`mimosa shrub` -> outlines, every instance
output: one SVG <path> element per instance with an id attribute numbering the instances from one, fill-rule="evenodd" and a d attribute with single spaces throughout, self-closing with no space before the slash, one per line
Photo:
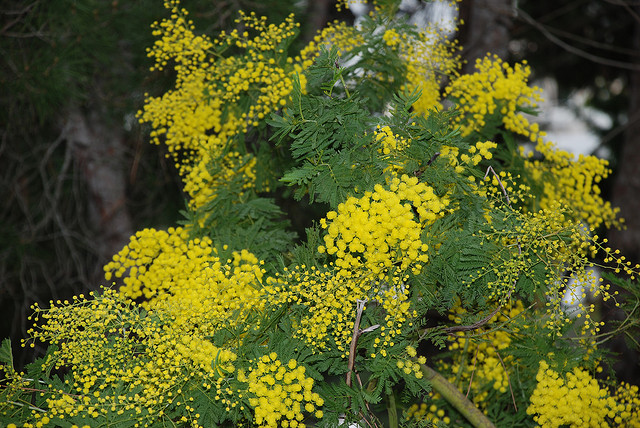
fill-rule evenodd
<path id="1" fill-rule="evenodd" d="M 299 27 L 292 16 L 277 24 L 249 12 L 238 15 L 236 31 L 214 35 L 199 34 L 178 1 L 166 1 L 167 16 L 152 27 L 156 42 L 148 51 L 155 70 L 172 70 L 176 82 L 160 96 L 147 96 L 137 118 L 150 128 L 150 142 L 165 146 L 179 173 L 187 199 L 183 221 L 167 230 L 141 229 L 105 267 L 105 281 L 99 291 L 34 309 L 27 347 L 39 341 L 49 346 L 47 354 L 21 371 L 13 367 L 8 340 L 0 351 L 4 374 L 0 396 L 0 422 L 3 426 L 56 427 L 254 426 L 258 427 L 413 426 L 430 423 L 453 426 L 640 426 L 638 387 L 615 382 L 601 344 L 614 335 L 638 331 L 638 269 L 598 236 L 597 228 L 622 226 L 616 209 L 603 200 L 598 185 L 610 172 L 606 161 L 590 156 L 577 158 L 554 147 L 530 116 L 541 99 L 541 91 L 529 85 L 530 68 L 525 64 L 509 64 L 489 53 L 470 75 L 460 75 L 459 48 L 435 25 L 421 30 L 396 17 L 396 4 L 381 1 L 357 28 L 333 22 L 300 52 L 290 52 Z M 600 318 L 598 307 L 605 300 L 627 317 L 618 323 Z M 295 236 L 290 220 L 308 214 L 306 236 Z M 584 292 L 571 298 L 578 310 L 566 311 L 572 280 L 581 282 Z M 526 154 L 520 143 L 535 142 L 535 151 Z M 623 297 L 610 289 L 612 282 L 628 291 Z M 592 274 L 594 266 L 605 272 L 601 281 Z"/>

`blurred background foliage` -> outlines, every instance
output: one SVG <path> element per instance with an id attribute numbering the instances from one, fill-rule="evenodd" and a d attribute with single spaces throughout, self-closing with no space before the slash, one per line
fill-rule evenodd
<path id="1" fill-rule="evenodd" d="M 170 76 L 149 72 L 145 49 L 152 44 L 150 25 L 166 13 L 160 0 L 119 1 L 87 0 L 6 0 L 0 7 L 0 186 L 3 202 L 0 211 L 0 337 L 12 337 L 15 350 L 28 326 L 29 306 L 35 302 L 42 304 L 94 289 L 103 282 L 102 266 L 138 229 L 175 224 L 184 205 L 179 179 L 163 148 L 150 145 L 134 114 L 143 104 L 144 93 L 159 94 L 166 90 Z M 626 161 L 626 168 L 606 184 L 605 192 L 619 204 L 634 204 L 626 194 L 640 194 L 639 173 L 640 141 L 636 131 L 640 82 L 640 6 L 625 0 L 576 0 L 568 2 L 545 0 L 462 0 L 458 8 L 466 23 L 457 34 L 468 62 L 490 50 L 510 60 L 528 60 L 537 78 L 552 77 L 558 84 L 560 99 L 566 99 L 578 90 L 587 91 L 589 104 L 609 114 L 613 125 L 606 130 L 596 129 L 613 152 L 613 164 L 619 171 Z M 183 0 L 198 30 L 209 34 L 234 28 L 238 9 L 249 10 L 278 23 L 293 11 L 302 27 L 299 48 L 331 19 L 354 20 L 350 12 L 336 13 L 334 1 L 266 0 Z M 632 213 L 628 230 L 618 236 L 618 246 L 636 262 L 640 250 L 640 209 L 623 206 L 623 217 Z M 428 15 L 428 2 L 404 0 L 400 11 L 408 16 Z M 17 355 L 19 366 L 33 357 L 25 353 Z M 304 224 L 293 222 L 302 237 Z"/>

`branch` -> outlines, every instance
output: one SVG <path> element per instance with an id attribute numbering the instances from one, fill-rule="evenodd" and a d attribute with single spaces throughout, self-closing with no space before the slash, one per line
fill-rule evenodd
<path id="1" fill-rule="evenodd" d="M 448 334 L 459 331 L 466 331 L 473 330 L 477 329 L 481 327 L 494 317 L 501 308 L 500 304 L 488 315 L 484 318 L 470 325 L 462 326 L 453 326 L 447 327 L 443 330 Z"/>
<path id="2" fill-rule="evenodd" d="M 358 338 L 364 333 L 370 332 L 375 330 L 381 326 L 379 324 L 373 325 L 364 329 L 359 329 L 360 325 L 362 313 L 365 305 L 367 301 L 366 299 L 362 300 L 357 299 L 357 304 L 356 321 L 355 319 L 351 344 L 350 345 L 350 349 L 348 365 L 348 371 L 346 377 L 346 382 L 347 386 L 351 387 L 351 378 L 355 363 L 355 358 Z"/>
<path id="3" fill-rule="evenodd" d="M 458 411 L 476 428 L 495 428 L 494 424 L 469 400 L 452 384 L 436 371 L 427 365 L 421 364 L 421 370 L 425 377 L 431 384 L 434 390 L 438 393 L 450 404 Z"/>
<path id="4" fill-rule="evenodd" d="M 348 364 L 348 370 L 346 376 L 346 382 L 347 386 L 351 387 L 351 378 L 355 362 L 355 358 L 357 341 L 361 333 L 359 327 L 361 319 L 362 314 L 366 300 L 357 299 L 357 307 L 356 318 L 354 324 L 353 333 L 350 348 Z"/>
<path id="5" fill-rule="evenodd" d="M 640 70 L 640 64 L 636 64 L 609 59 L 594 55 L 573 46 L 565 42 L 554 35 L 543 25 L 539 23 L 533 18 L 521 9 L 518 9 L 518 16 L 542 33 L 546 38 L 560 47 L 573 54 L 593 62 L 608 66 L 631 70 Z"/>

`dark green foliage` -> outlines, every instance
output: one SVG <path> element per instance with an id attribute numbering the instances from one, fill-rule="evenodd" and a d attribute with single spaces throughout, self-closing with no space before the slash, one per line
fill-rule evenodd
<path id="1" fill-rule="evenodd" d="M 229 254 L 233 251 L 251 248 L 255 255 L 266 261 L 273 262 L 277 254 L 284 253 L 292 247 L 296 234 L 288 230 L 289 223 L 283 213 L 272 198 L 260 197 L 253 191 L 243 189 L 244 182 L 242 174 L 233 174 L 231 180 L 220 184 L 214 190 L 217 196 L 195 212 L 185 211 L 186 224 L 200 225 L 199 229 L 192 232 L 196 236 L 208 235 L 220 248 L 221 254 Z M 236 171 L 244 166 L 252 159 L 252 155 L 245 155 L 239 163 L 233 167 Z M 217 175 L 222 166 L 218 165 L 216 170 L 211 171 L 212 176 Z M 196 218 L 205 218 L 204 223 L 200 224 Z"/>
<path id="2" fill-rule="evenodd" d="M 348 196 L 358 184 L 360 188 L 368 188 L 378 181 L 382 171 L 371 164 L 376 155 L 375 149 L 371 144 L 371 119 L 368 100 L 361 98 L 358 91 L 348 97 L 333 95 L 327 89 L 329 85 L 323 84 L 319 77 L 332 75 L 330 82 L 337 80 L 332 74 L 336 68 L 337 55 L 335 51 L 323 51 L 309 72 L 311 76 L 307 89 L 308 94 L 303 96 L 299 80 L 294 79 L 293 107 L 285 109 L 282 116 L 273 115 L 269 124 L 278 130 L 273 136 L 281 145 L 285 136 L 290 138 L 290 149 L 296 166 L 285 173 L 281 181 L 288 184 L 297 186 L 295 196 L 298 200 L 308 193 L 311 202 L 325 202 L 334 207 Z"/>
<path id="3" fill-rule="evenodd" d="M 11 340 L 7 338 L 5 340 L 4 338 L 0 347 L 0 363 L 6 366 L 10 370 L 15 370 L 13 359 L 13 353 L 11 347 Z"/>

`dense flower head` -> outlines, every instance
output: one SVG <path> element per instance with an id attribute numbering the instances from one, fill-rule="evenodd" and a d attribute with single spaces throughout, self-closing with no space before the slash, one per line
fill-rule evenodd
<path id="1" fill-rule="evenodd" d="M 537 385 L 530 398 L 530 404 L 527 411 L 539 426 L 552 427 L 568 426 L 572 428 L 584 427 L 639 426 L 637 388 L 622 388 L 619 392 L 619 396 L 609 394 L 606 388 L 602 387 L 588 372 L 580 368 L 575 368 L 563 376 L 549 366 L 547 362 L 542 360 L 536 377 Z M 619 402 L 618 397 L 623 398 Z"/>
<path id="2" fill-rule="evenodd" d="M 498 115 L 506 129 L 529 139 L 534 142 L 539 142 L 544 134 L 540 132 L 538 124 L 532 123 L 519 111 L 523 108 L 534 108 L 541 99 L 539 87 L 531 87 L 527 84 L 530 70 L 526 63 L 517 64 L 513 67 L 496 56 L 489 55 L 476 61 L 474 73 L 462 75 L 452 81 L 445 89 L 446 95 L 453 97 L 457 103 L 461 113 L 456 119 L 461 126 L 463 135 L 468 135 L 482 130 L 491 116 Z"/>
<path id="3" fill-rule="evenodd" d="M 262 427 L 296 427 L 303 428 L 304 413 L 311 414 L 318 418 L 324 416 L 321 408 L 325 402 L 320 395 L 313 391 L 314 379 L 306 375 L 306 370 L 303 365 L 299 365 L 295 359 L 290 359 L 286 364 L 280 361 L 276 353 L 272 352 L 256 360 L 247 373 L 243 371 L 238 374 L 238 381 L 248 383 L 249 402 L 255 413 L 255 424 Z"/>
<path id="4" fill-rule="evenodd" d="M 375 142 L 378 147 L 378 153 L 390 159 L 394 159 L 389 167 L 385 168 L 385 172 L 397 173 L 399 171 L 403 168 L 402 162 L 398 161 L 398 160 L 403 152 L 411 143 L 408 139 L 403 137 L 398 134 L 394 134 L 393 130 L 387 125 L 378 125 L 374 131 L 375 137 Z"/>
<path id="5" fill-rule="evenodd" d="M 203 155 L 198 163 L 194 165 L 187 175 L 184 187 L 184 191 L 193 195 L 190 205 L 195 208 L 203 207 L 206 211 L 206 203 L 218 197 L 220 189 L 232 189 L 239 199 L 244 197 L 246 191 L 256 190 L 256 168 L 257 160 L 255 156 L 251 154 L 242 155 L 237 152 L 230 152 L 213 161 L 207 153 Z M 202 227 L 207 219 L 205 215 L 199 217 L 199 225 Z"/>
<path id="6" fill-rule="evenodd" d="M 428 41 L 422 41 L 416 44 L 410 45 L 407 51 L 407 83 L 404 88 L 408 93 L 416 90 L 420 91 L 420 97 L 413 105 L 415 111 L 426 115 L 429 111 L 442 109 L 441 100 L 441 88 L 446 76 L 455 76 L 458 65 L 459 57 L 452 56 L 451 52 L 457 50 L 457 46 L 442 38 L 435 43 L 428 33 L 424 36 Z"/>
<path id="7" fill-rule="evenodd" d="M 266 18 L 240 12 L 235 29 L 216 38 L 198 34 L 178 0 L 166 0 L 169 17 L 154 25 L 155 44 L 147 51 L 155 70 L 174 70 L 175 86 L 159 97 L 147 96 L 139 120 L 152 126 L 152 143 L 166 145 L 183 181 L 189 209 L 184 227 L 140 230 L 104 268 L 106 277 L 120 286 L 34 308 L 34 325 L 24 346 L 42 342 L 52 346 L 40 365 L 42 379 L 2 366 L 8 380 L 0 385 L 0 398 L 9 397 L 8 407 L 32 418 L 24 426 L 68 426 L 78 421 L 93 426 L 224 426 L 299 427 L 330 414 L 366 420 L 369 407 L 388 394 L 389 414 L 403 405 L 393 402 L 400 393 L 430 400 L 410 407 L 407 416 L 436 424 L 460 417 L 453 400 L 436 390 L 422 345 L 428 340 L 447 349 L 433 359 L 436 369 L 486 415 L 530 399 L 529 408 L 507 416 L 543 426 L 640 426 L 640 395 L 636 386 L 612 383 L 609 391 L 582 366 L 563 373 L 541 360 L 536 379 L 527 341 L 534 338 L 537 348 L 570 350 L 570 361 L 592 366 L 601 357 L 595 345 L 606 337 L 594 304 L 584 303 L 585 297 L 617 300 L 611 286 L 593 275 L 595 253 L 634 281 L 640 270 L 595 235 L 596 226 L 620 226 L 616 210 L 602 199 L 597 184 L 609 174 L 607 163 L 592 156 L 575 158 L 542 141 L 543 133 L 524 116 L 540 99 L 539 89 L 527 86 L 530 72 L 526 63 L 510 66 L 493 55 L 477 61 L 475 74 L 459 76 L 457 49 L 435 25 L 422 30 L 391 21 L 397 4 L 379 2 L 363 27 L 333 22 L 294 58 L 285 51 L 299 28 L 291 16 L 280 24 L 269 24 Z M 283 183 L 302 170 L 304 185 L 293 190 L 296 198 L 329 182 L 319 164 L 331 171 L 331 191 L 349 174 L 350 184 L 333 193 L 332 208 L 308 234 L 309 240 L 280 255 L 267 267 L 256 256 L 277 226 L 262 223 L 267 198 L 254 199 L 288 167 Z M 226 202 L 256 214 L 245 235 L 229 233 L 209 215 Z M 501 148 L 489 139 L 502 132 L 506 142 L 516 134 L 533 141 L 540 156 L 519 157 L 510 143 Z M 345 131 L 336 145 L 321 122 L 302 117 L 310 109 L 324 112 Z M 305 73 L 325 46 L 332 61 L 314 64 L 313 84 L 324 90 L 320 95 L 307 95 Z M 583 287 L 571 297 L 580 310 L 570 315 L 565 309 L 571 279 Z M 345 90 L 334 93 L 317 81 L 332 75 Z M 364 113 L 351 122 L 339 113 L 355 106 Z M 455 326 L 442 324 L 430 314 L 447 312 Z M 294 122 L 278 121 L 276 115 L 294 99 L 297 104 L 283 113 Z M 459 110 L 439 113 L 450 100 Z M 296 155 L 317 144 L 306 159 Z M 276 145 L 266 142 L 268 136 L 282 137 Z M 410 109 L 404 101 L 419 93 Z M 313 380 L 325 377 L 320 389 Z M 69 375 L 50 376 L 51 370 Z"/>
<path id="8" fill-rule="evenodd" d="M 235 314 L 235 322 L 241 322 L 247 309 L 259 310 L 263 305 L 258 289 L 251 284 L 259 284 L 263 275 L 260 261 L 248 251 L 234 252 L 233 259 L 223 261 L 216 255 L 217 251 L 208 237 L 189 239 L 187 230 L 180 228 L 170 228 L 166 230 L 145 229 L 136 233 L 125 247 L 105 266 L 106 276 L 124 277 L 124 285 L 119 289 L 122 295 L 134 300 L 142 298 L 141 306 L 149 310 L 158 311 L 174 318 L 176 324 L 184 327 L 197 326 L 200 331 L 211 334 L 220 326 L 229 325 L 231 314 Z"/>
<path id="9" fill-rule="evenodd" d="M 623 381 L 617 387 L 614 396 L 618 404 L 619 413 L 613 417 L 613 421 L 616 426 L 621 427 L 636 428 L 640 427 L 640 388 L 636 385 L 632 385 Z"/>
<path id="10" fill-rule="evenodd" d="M 428 248 L 421 240 L 422 230 L 444 215 L 448 204 L 448 199 L 437 196 L 431 187 L 415 178 L 404 175 L 392 179 L 387 189 L 381 185 L 376 185 L 373 192 L 366 192 L 361 198 L 351 197 L 339 205 L 337 211 L 329 211 L 320 224 L 328 231 L 324 238 L 325 245 L 319 247 L 318 251 L 337 256 L 336 266 L 346 269 L 364 266 L 374 274 L 384 276 L 384 273 L 396 266 L 403 271 L 411 267 L 417 273 L 427 261 L 426 252 Z"/>
<path id="11" fill-rule="evenodd" d="M 205 390 L 215 392 L 224 405 L 235 407 L 234 390 L 223 386 L 224 378 L 235 371 L 236 354 L 229 346 L 238 346 L 237 340 L 228 346 L 215 345 L 208 339 L 220 330 L 236 327 L 252 311 L 259 311 L 264 304 L 258 285 L 263 274 L 260 261 L 248 251 L 233 252 L 230 260 L 220 261 L 209 237 L 190 239 L 187 231 L 181 228 L 171 228 L 165 232 L 148 229 L 138 232 L 105 268 L 107 275 L 126 276 L 120 292 L 108 288 L 88 301 L 83 295 L 70 302 L 53 302 L 47 311 L 36 307 L 36 320 L 46 321 L 30 332 L 33 339 L 57 345 L 58 349 L 49 355 L 45 365 L 52 368 L 70 368 L 74 374 L 73 390 L 84 399 L 79 400 L 65 392 L 49 391 L 47 417 L 87 417 L 97 420 L 115 411 L 119 415 L 145 420 L 149 423 L 164 417 L 164 409 L 180 406 L 192 413 L 191 426 L 198 426 L 199 416 L 181 395 L 195 385 Z M 130 299 L 142 300 L 141 306 Z"/>
<path id="12" fill-rule="evenodd" d="M 586 223 L 593 228 L 597 228 L 604 224 L 607 228 L 621 226 L 621 220 L 616 217 L 620 209 L 612 207 L 610 202 L 603 200 L 600 189 L 598 184 L 610 174 L 607 161 L 591 155 L 587 156 L 580 154 L 576 160 L 574 155 L 556 148 L 552 142 L 539 142 L 535 149 L 543 156 L 543 160 L 531 159 L 533 153 L 528 154 L 529 159 L 525 160 L 525 168 L 536 183 L 541 183 L 543 187 L 543 194 L 539 202 L 540 208 L 547 208 L 555 202 L 560 201 L 574 212 L 577 219 Z"/>
<path id="13" fill-rule="evenodd" d="M 407 359 L 399 359 L 396 363 L 396 367 L 402 370 L 407 375 L 412 375 L 419 379 L 423 378 L 423 373 L 420 366 L 421 363 L 417 362 Z"/>
<path id="14" fill-rule="evenodd" d="M 376 138 L 376 143 L 380 145 L 379 152 L 385 155 L 391 154 L 392 152 L 401 151 L 409 145 L 409 141 L 402 137 L 394 133 L 389 126 L 382 126 L 378 125 L 375 131 Z"/>

